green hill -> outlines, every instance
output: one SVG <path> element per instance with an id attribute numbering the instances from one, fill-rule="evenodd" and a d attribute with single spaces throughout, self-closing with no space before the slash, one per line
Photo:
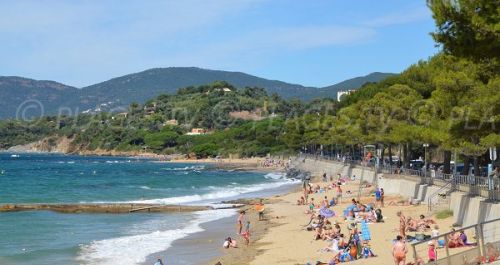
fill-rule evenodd
<path id="1" fill-rule="evenodd" d="M 391 76 L 393 76 L 396 74 L 390 73 L 375 72 L 361 77 L 357 77 L 343 81 L 333 85 L 321 88 L 320 90 L 325 91 L 326 94 L 331 97 L 336 97 L 336 92 L 342 90 L 348 90 L 357 89 L 366 83 L 371 82 L 378 82 Z"/>
<path id="2" fill-rule="evenodd" d="M 25 100 L 37 100 L 43 106 L 44 114 L 53 115 L 59 113 L 61 109 L 66 114 L 107 111 L 115 112 L 125 110 L 133 102 L 142 103 L 161 94 L 173 94 L 180 88 L 191 86 L 198 86 L 219 81 L 225 81 L 239 88 L 248 87 L 263 87 L 270 96 L 275 93 L 284 98 L 297 98 L 308 101 L 317 98 L 323 98 L 327 97 L 336 98 L 336 91 L 344 89 L 355 89 L 367 82 L 377 82 L 391 74 L 375 73 L 363 77 L 353 78 L 332 86 L 322 88 L 306 87 L 301 85 L 288 83 L 276 80 L 270 80 L 239 72 L 234 72 L 204 69 L 193 67 L 170 67 L 168 68 L 156 68 L 111 79 L 107 81 L 79 89 L 51 81 L 40 81 L 18 77 L 0 77 L 0 102 L 3 107 L 0 111 L 0 119 L 13 118 L 24 112 L 28 116 L 40 115 L 35 108 L 17 111 L 19 107 Z"/>

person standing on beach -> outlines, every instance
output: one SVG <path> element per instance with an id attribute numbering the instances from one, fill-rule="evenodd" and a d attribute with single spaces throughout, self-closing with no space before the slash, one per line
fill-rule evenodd
<path id="1" fill-rule="evenodd" d="M 408 251 L 406 247 L 406 244 L 403 238 L 404 237 L 402 237 L 398 235 L 396 238 L 397 241 L 394 244 L 392 250 L 392 254 L 394 259 L 395 265 L 405 265 L 406 263 L 406 254 Z"/>
<path id="2" fill-rule="evenodd" d="M 385 193 L 383 188 L 380 188 L 381 198 L 381 207 L 384 207 L 384 199 Z"/>
<path id="3" fill-rule="evenodd" d="M 246 224 L 244 233 L 242 233 L 242 235 L 245 240 L 247 246 L 249 245 L 250 229 L 250 221 L 247 221 Z"/>
<path id="4" fill-rule="evenodd" d="M 437 252 L 435 246 L 435 242 L 433 241 L 429 241 L 428 244 L 428 259 L 429 263 L 437 261 Z"/>
<path id="5" fill-rule="evenodd" d="M 397 215 L 400 219 L 400 223 L 399 228 L 400 236 L 404 239 L 406 239 L 406 218 L 400 210 L 399 212 L 398 210 Z"/>
<path id="6" fill-rule="evenodd" d="M 255 209 L 258 213 L 258 220 L 260 221 L 264 220 L 264 212 L 265 208 L 263 202 L 263 201 L 261 198 L 260 201 L 255 207 Z"/>
<path id="7" fill-rule="evenodd" d="M 380 205 L 379 207 L 381 207 L 381 190 L 380 189 L 376 189 L 375 193 L 376 205 Z"/>
<path id="8" fill-rule="evenodd" d="M 243 221 L 246 212 L 243 210 L 241 210 L 237 220 L 238 232 L 238 234 L 242 234 L 243 225 L 244 219 Z"/>
<path id="9" fill-rule="evenodd" d="M 342 200 L 342 190 L 339 184 L 336 188 L 337 203 L 340 205 Z"/>

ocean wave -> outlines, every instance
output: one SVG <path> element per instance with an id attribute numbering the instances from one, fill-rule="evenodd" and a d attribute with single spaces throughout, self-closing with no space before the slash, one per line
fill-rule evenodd
<path id="1" fill-rule="evenodd" d="M 234 209 L 222 209 L 218 210 L 203 211 L 194 213 L 195 217 L 186 227 L 172 230 L 160 231 L 144 234 L 114 238 L 90 242 L 90 244 L 81 246 L 77 260 L 83 263 L 91 265 L 97 264 L 101 265 L 128 264 L 132 265 L 144 263 L 149 255 L 165 250 L 171 247 L 173 241 L 204 230 L 200 225 L 204 223 L 213 221 L 234 215 L 236 213 Z"/>
<path id="2" fill-rule="evenodd" d="M 127 201 L 126 203 L 140 203 L 163 204 L 196 204 L 203 203 L 209 201 L 214 201 L 223 199 L 228 198 L 236 197 L 240 195 L 255 192 L 257 192 L 270 189 L 274 189 L 282 186 L 287 185 L 298 183 L 298 180 L 287 180 L 289 179 L 276 182 L 264 183 L 245 186 L 236 186 L 213 188 L 211 192 L 204 194 L 197 194 L 174 197 L 153 199 L 145 200 Z"/>
<path id="3" fill-rule="evenodd" d="M 264 176 L 267 179 L 273 179 L 277 180 L 279 179 L 283 179 L 285 178 L 285 174 L 283 173 L 269 173 Z"/>
<path id="4" fill-rule="evenodd" d="M 166 168 L 162 168 L 162 170 L 171 171 L 199 171 L 205 169 L 205 166 L 203 165 L 193 165 L 195 166 L 178 167 Z"/>
<path id="5" fill-rule="evenodd" d="M 147 186 L 140 186 L 141 189 L 149 190 L 153 189 L 151 187 Z"/>

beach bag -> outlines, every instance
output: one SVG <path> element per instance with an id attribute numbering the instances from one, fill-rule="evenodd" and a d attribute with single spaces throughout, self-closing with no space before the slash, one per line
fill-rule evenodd
<path id="1" fill-rule="evenodd" d="M 383 220 L 382 211 L 380 209 L 376 209 L 378 210 L 375 210 L 376 216 L 376 221 L 378 222 L 382 222 Z"/>

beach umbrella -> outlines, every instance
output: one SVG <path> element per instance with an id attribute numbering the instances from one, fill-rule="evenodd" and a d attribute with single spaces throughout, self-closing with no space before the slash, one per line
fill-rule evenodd
<path id="1" fill-rule="evenodd" d="M 319 212 L 320 215 L 326 218 L 330 218 L 335 216 L 335 215 L 334 211 L 333 211 L 328 208 L 324 207 L 320 209 Z"/>

